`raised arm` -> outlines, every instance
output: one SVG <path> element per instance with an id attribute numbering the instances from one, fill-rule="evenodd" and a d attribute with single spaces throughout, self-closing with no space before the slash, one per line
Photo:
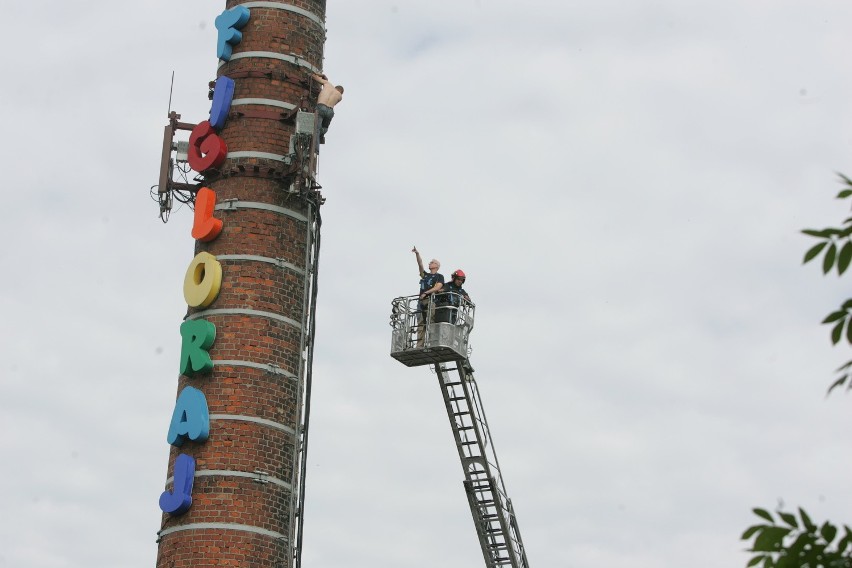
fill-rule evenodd
<path id="1" fill-rule="evenodd" d="M 425 271 L 423 266 L 422 259 L 419 252 L 416 248 L 416 246 L 414 246 L 411 251 L 415 253 L 418 265 L 419 271 L 419 275 L 422 277 L 425 273 Z"/>

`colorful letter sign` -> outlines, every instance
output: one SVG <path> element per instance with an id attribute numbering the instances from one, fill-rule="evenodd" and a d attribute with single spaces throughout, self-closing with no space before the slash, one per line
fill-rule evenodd
<path id="1" fill-rule="evenodd" d="M 219 166 L 224 161 L 227 156 L 227 146 L 223 139 L 218 136 L 209 121 L 204 121 L 195 126 L 190 135 L 188 153 L 188 161 L 193 170 L 197 172 L 203 172 L 209 169 Z"/>
<path id="2" fill-rule="evenodd" d="M 229 61 L 232 54 L 232 46 L 237 45 L 242 40 L 242 33 L 238 31 L 248 22 L 250 15 L 249 9 L 243 6 L 237 6 L 231 9 L 223 11 L 215 20 L 215 25 L 218 31 L 217 46 L 217 57 L 224 61 Z"/>
<path id="3" fill-rule="evenodd" d="M 209 412 L 206 398 L 200 390 L 187 386 L 181 392 L 176 402 L 167 436 L 167 440 L 172 446 L 181 447 L 187 438 L 193 441 L 202 442 L 206 441 L 209 435 Z"/>
<path id="4" fill-rule="evenodd" d="M 223 163 L 227 155 L 227 147 L 223 139 L 215 133 L 225 125 L 235 91 L 235 81 L 225 76 L 217 78 L 210 113 L 210 120 L 199 123 L 192 131 L 189 142 L 188 159 L 190 167 L 197 172 L 202 173 Z M 197 442 L 204 442 L 209 438 L 210 418 L 208 405 L 203 391 L 186 385 L 176 400 L 167 436 L 168 443 L 180 448 L 187 439 Z M 216 325 L 203 319 L 184 321 L 180 327 L 181 338 L 180 373 L 187 376 L 211 372 L 214 366 L 209 351 L 216 338 Z M 184 281 L 184 298 L 190 307 L 207 307 L 217 299 L 222 283 L 222 266 L 211 253 L 201 252 L 194 257 L 187 270 Z M 173 490 L 161 493 L 159 500 L 160 509 L 165 513 L 176 516 L 185 513 L 192 506 L 192 492 L 196 463 L 194 458 L 188 454 L 182 453 L 177 456 L 173 468 Z M 201 242 L 212 242 L 222 231 L 223 221 L 214 217 L 216 195 L 213 190 L 203 187 L 196 192 L 192 237 Z M 217 30 L 217 56 L 227 62 L 232 54 L 232 47 L 241 41 L 243 35 L 239 30 L 249 21 L 250 10 L 242 5 L 223 12 L 214 20 Z"/>
<path id="5" fill-rule="evenodd" d="M 180 327 L 180 333 L 182 337 L 182 343 L 180 361 L 180 373 L 187 376 L 191 376 L 197 373 L 207 373 L 213 369 L 213 363 L 208 351 L 215 339 L 216 329 L 214 324 L 202 319 L 197 320 L 189 320 L 182 323 Z"/>
<path id="6" fill-rule="evenodd" d="M 203 242 L 208 242 L 213 240 L 218 236 L 222 229 L 223 225 L 223 221 L 214 217 L 213 216 L 216 200 L 216 195 L 214 191 L 206 187 L 200 189 L 196 195 L 195 203 L 194 220 L 191 232 L 192 237 Z"/>
<path id="7" fill-rule="evenodd" d="M 223 127 L 231 106 L 235 89 L 235 84 L 233 80 L 228 77 L 223 75 L 216 79 L 210 114 L 210 123 L 217 131 Z"/>
<path id="8" fill-rule="evenodd" d="M 207 307 L 215 300 L 220 291 L 222 279 L 222 270 L 221 265 L 211 253 L 201 252 L 194 257 L 187 270 L 184 282 L 184 297 L 189 307 Z"/>
<path id="9" fill-rule="evenodd" d="M 176 459 L 174 466 L 174 475 L 173 488 L 172 492 L 166 491 L 162 493 L 159 499 L 159 507 L 163 512 L 174 515 L 180 515 L 187 511 L 190 507 L 192 503 L 192 488 L 194 479 L 195 467 L 195 461 L 193 457 L 187 454 L 181 453 Z"/>

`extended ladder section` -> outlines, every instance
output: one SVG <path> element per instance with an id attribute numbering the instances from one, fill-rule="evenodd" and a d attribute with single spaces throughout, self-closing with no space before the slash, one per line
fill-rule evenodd
<path id="1" fill-rule="evenodd" d="M 319 211 L 322 200 L 317 191 L 309 195 L 307 238 L 307 251 L 305 260 L 306 272 L 302 306 L 304 315 L 300 346 L 300 362 L 296 398 L 299 423 L 296 442 L 293 448 L 293 468 L 291 480 L 291 495 L 289 524 L 293 539 L 291 543 L 292 563 L 293 568 L 301 568 L 302 564 L 301 558 L 304 523 L 305 479 L 307 468 L 307 456 L 310 419 L 312 383 L 312 372 L 314 348 L 321 229 L 322 219 Z"/>
<path id="2" fill-rule="evenodd" d="M 469 361 L 465 359 L 449 363 L 440 363 L 433 365 L 442 389 L 442 394 L 465 476 L 464 487 L 487 568 L 509 567 L 514 568 L 528 568 L 527 560 L 511 501 L 507 495 L 479 393 Z"/>
<path id="3" fill-rule="evenodd" d="M 467 356 L 469 334 L 473 328 L 474 306 L 463 299 L 441 298 L 439 293 L 437 298 L 431 295 L 426 303 L 421 303 L 418 296 L 400 297 L 393 300 L 390 324 L 392 328 L 391 356 L 407 366 L 432 365 L 439 380 L 446 409 L 465 476 L 464 486 L 487 568 L 529 568 L 527 559 L 511 501 L 507 495 L 473 371 Z"/>

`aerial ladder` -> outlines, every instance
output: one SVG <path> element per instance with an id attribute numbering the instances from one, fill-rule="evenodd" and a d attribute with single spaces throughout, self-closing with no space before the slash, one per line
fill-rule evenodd
<path id="1" fill-rule="evenodd" d="M 473 328 L 475 305 L 459 297 L 458 307 L 451 303 L 437 304 L 435 295 L 429 295 L 427 306 L 419 306 L 419 296 L 398 297 L 393 300 L 391 316 L 392 337 L 391 356 L 409 367 L 431 365 L 439 381 L 445 406 L 464 473 L 464 487 L 485 562 L 486 568 L 529 568 L 525 550 L 518 527 L 512 503 L 507 494 L 472 368 L 468 356 L 469 335 Z"/>

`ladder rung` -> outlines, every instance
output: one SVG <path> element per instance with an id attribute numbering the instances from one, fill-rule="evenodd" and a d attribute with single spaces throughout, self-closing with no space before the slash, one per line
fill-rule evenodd
<path id="1" fill-rule="evenodd" d="M 469 415 L 470 413 L 470 411 L 461 411 L 459 412 L 453 413 L 453 416 L 458 416 Z"/>
<path id="2" fill-rule="evenodd" d="M 489 504 L 496 507 L 497 505 L 497 498 L 492 491 L 479 490 L 475 490 L 473 493 L 477 495 L 480 499 L 476 502 L 481 505 Z"/>
<path id="3" fill-rule="evenodd" d="M 452 402 L 461 400 L 465 400 L 466 397 L 462 396 L 458 397 L 450 397 L 449 400 L 450 401 Z"/>

